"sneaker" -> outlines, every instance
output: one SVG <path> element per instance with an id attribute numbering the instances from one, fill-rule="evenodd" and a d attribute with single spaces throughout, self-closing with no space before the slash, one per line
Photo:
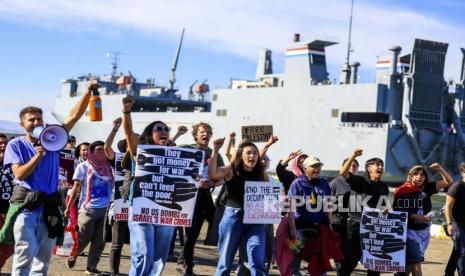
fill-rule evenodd
<path id="1" fill-rule="evenodd" d="M 87 268 L 85 272 L 86 274 L 93 275 L 101 275 L 101 273 L 98 269 L 94 268 Z"/>
<path id="2" fill-rule="evenodd" d="M 67 258 L 66 263 L 67 268 L 70 269 L 74 267 L 76 262 L 76 257 L 72 256 L 71 256 Z"/>

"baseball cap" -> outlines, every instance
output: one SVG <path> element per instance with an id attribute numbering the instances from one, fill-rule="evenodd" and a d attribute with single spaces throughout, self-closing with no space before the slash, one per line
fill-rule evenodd
<path id="1" fill-rule="evenodd" d="M 303 161 L 302 166 L 305 168 L 311 166 L 318 165 L 316 164 L 323 165 L 319 158 L 311 156 L 309 156 Z"/>

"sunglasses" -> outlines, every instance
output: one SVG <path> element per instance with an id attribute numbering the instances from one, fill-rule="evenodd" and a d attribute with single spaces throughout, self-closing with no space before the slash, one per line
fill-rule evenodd
<path id="1" fill-rule="evenodd" d="M 166 132 L 170 132 L 170 129 L 172 128 L 165 126 L 166 127 L 157 126 L 153 128 L 153 131 L 160 132 L 164 131 Z"/>

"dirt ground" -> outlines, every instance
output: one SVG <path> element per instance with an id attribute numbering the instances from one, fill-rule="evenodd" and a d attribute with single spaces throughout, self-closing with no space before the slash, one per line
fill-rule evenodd
<path id="1" fill-rule="evenodd" d="M 426 262 L 422 265 L 424 275 L 428 276 L 430 275 L 435 276 L 444 274 L 444 270 L 450 254 L 452 246 L 450 239 L 440 239 L 432 238 L 426 254 Z M 196 247 L 195 256 L 195 264 L 194 271 L 195 275 L 214 275 L 218 258 L 217 247 L 207 246 L 203 245 L 203 241 L 206 231 L 205 223 L 200 238 Z M 87 257 L 79 257 L 75 267 L 71 270 L 67 269 L 65 263 L 66 258 L 53 256 L 49 271 L 49 275 L 54 276 L 65 276 L 85 275 L 86 261 Z M 129 271 L 130 263 L 130 256 L 129 245 L 124 245 L 120 269 L 124 276 Z M 102 257 L 98 269 L 109 276 L 109 253 L 110 245 L 108 242 Z M 163 275 L 181 275 L 175 271 L 176 264 L 170 261 L 165 268 Z M 10 275 L 10 273 L 4 273 L 11 271 L 11 257 L 2 271 L 5 272 L 1 275 Z M 365 275 L 365 273 L 360 264 L 358 268 L 352 275 Z M 270 275 L 280 275 L 276 267 L 271 270 Z M 306 263 L 302 263 L 302 267 L 301 271 L 303 275 L 309 275 L 304 267 Z M 176 241 L 175 255 L 178 255 L 180 247 Z M 335 271 L 327 274 L 330 275 L 336 275 Z M 392 273 L 386 273 L 385 275 L 392 275 Z M 233 271 L 231 274 L 235 274 Z"/>

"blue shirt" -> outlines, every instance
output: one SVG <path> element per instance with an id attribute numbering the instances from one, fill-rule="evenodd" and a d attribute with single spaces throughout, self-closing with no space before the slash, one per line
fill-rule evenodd
<path id="1" fill-rule="evenodd" d="M 297 228 L 305 228 L 306 225 L 317 223 L 322 223 L 326 219 L 323 210 L 324 202 L 323 197 L 331 194 L 329 185 L 326 179 L 322 178 L 310 181 L 306 176 L 301 176 L 294 180 L 291 185 L 288 194 L 289 198 L 294 198 L 303 197 L 305 202 L 302 206 L 297 206 L 295 214 L 295 219 Z M 298 199 L 297 203 L 302 201 Z"/>
<path id="2" fill-rule="evenodd" d="M 38 164 L 32 173 L 32 174 L 22 181 L 15 179 L 15 184 L 25 187 L 33 191 L 37 191 L 44 192 L 48 194 L 51 194 L 57 191 L 59 175 L 59 160 L 60 152 L 47 152 L 40 160 Z M 26 136 L 20 136 L 10 141 L 7 145 L 4 160 L 4 165 L 18 164 L 23 165 L 30 161 L 36 153 L 33 143 L 27 140 Z"/>
<path id="3" fill-rule="evenodd" d="M 86 207 L 89 208 L 105 208 L 109 205 L 113 192 L 113 187 L 114 185 L 112 179 L 109 177 L 101 177 L 94 169 L 93 174 L 93 178 L 92 182 L 90 200 Z M 92 168 L 89 162 L 86 161 L 79 164 L 76 169 L 73 176 L 73 180 L 77 180 L 82 182 L 81 189 L 81 194 L 79 202 L 79 208 L 81 208 L 87 198 L 89 177 L 90 177 L 87 173 L 89 168 Z"/>

